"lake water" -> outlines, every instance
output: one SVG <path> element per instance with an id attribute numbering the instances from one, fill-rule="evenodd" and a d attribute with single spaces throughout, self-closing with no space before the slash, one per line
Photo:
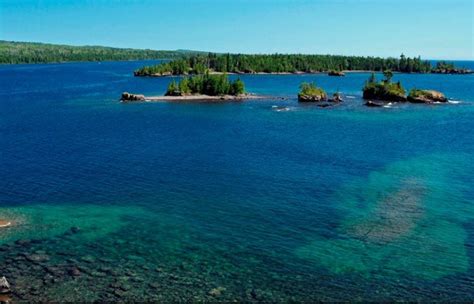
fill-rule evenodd
<path id="1" fill-rule="evenodd" d="M 12 286 L 14 300 L 71 301 L 217 300 L 272 301 L 359 300 L 474 301 L 474 75 L 394 75 L 407 88 L 429 88 L 443 91 L 452 102 L 444 105 L 403 105 L 384 108 L 364 108 L 360 90 L 369 74 L 353 73 L 341 78 L 322 75 L 242 75 L 249 92 L 278 96 L 285 98 L 243 102 L 122 104 L 117 100 L 123 91 L 149 95 L 164 94 L 169 78 L 133 78 L 132 71 L 148 62 L 105 62 L 40 65 L 0 66 L 0 219 L 12 221 L 12 227 L 0 228 L 0 276 L 6 276 Z M 340 90 L 345 96 L 344 104 L 329 108 L 298 104 L 296 96 L 300 82 L 313 81 L 330 92 Z"/>

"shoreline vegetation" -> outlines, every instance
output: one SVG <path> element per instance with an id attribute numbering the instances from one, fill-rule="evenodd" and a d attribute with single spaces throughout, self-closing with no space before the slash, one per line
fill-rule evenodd
<path id="1" fill-rule="evenodd" d="M 185 50 L 158 50 L 142 49 L 120 48 L 97 46 L 75 46 L 28 42 L 17 42 L 0 40 L 0 64 L 22 64 L 45 63 L 80 62 L 113 61 L 142 60 L 165 59 L 175 59 L 180 58 L 201 52 Z"/>
<path id="2" fill-rule="evenodd" d="M 455 74 L 465 74 L 472 73 L 471 70 L 455 67 L 454 64 L 442 61 L 433 66 L 430 62 L 417 57 L 412 58 L 402 55 L 398 58 L 365 57 L 357 56 L 318 55 L 284 54 L 258 55 L 230 54 L 222 54 L 208 53 L 207 55 L 197 54 L 154 65 L 143 67 L 133 72 L 135 76 L 148 76 L 152 77 L 173 76 L 201 75 L 207 72 L 211 73 L 254 74 L 298 74 L 327 73 L 331 76 L 344 76 L 345 72 L 358 71 L 381 72 L 387 70 L 403 73 L 432 73 Z"/>

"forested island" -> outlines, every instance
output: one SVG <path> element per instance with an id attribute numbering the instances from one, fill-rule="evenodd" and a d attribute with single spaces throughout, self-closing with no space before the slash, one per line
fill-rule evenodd
<path id="1" fill-rule="evenodd" d="M 0 64 L 38 63 L 68 62 L 83 61 L 113 61 L 134 60 L 157 59 L 174 59 L 198 53 L 198 52 L 184 50 L 168 51 L 145 50 L 124 48 L 117 48 L 97 46 L 74 46 L 39 43 L 22 42 L 0 41 Z"/>
<path id="2" fill-rule="evenodd" d="M 235 96 L 240 95 L 245 93 L 245 84 L 239 79 L 231 81 L 226 74 L 216 75 L 210 75 L 208 72 L 203 75 L 199 75 L 190 77 L 185 77 L 178 82 L 172 81 L 168 86 L 165 96 L 182 96 L 198 94 L 213 96 L 231 95 Z"/>
<path id="3" fill-rule="evenodd" d="M 265 55 L 221 54 L 209 53 L 208 55 L 198 54 L 151 66 L 146 66 L 139 69 L 134 72 L 135 76 L 162 76 L 196 74 L 204 74 L 207 70 L 218 73 L 233 73 L 242 74 L 265 73 L 307 73 L 328 72 L 332 75 L 343 76 L 342 71 L 378 71 L 391 70 L 396 72 L 413 73 L 425 73 L 443 71 L 460 71 L 463 69 L 448 69 L 443 66 L 432 67 L 431 63 L 418 57 L 410 58 L 402 55 L 398 58 L 364 57 L 358 56 L 320 55 L 279 54 Z M 470 72 L 468 69 L 463 71 Z"/>
<path id="4" fill-rule="evenodd" d="M 427 89 L 419 89 L 415 88 L 411 89 L 407 97 L 406 92 L 400 81 L 396 82 L 392 82 L 393 72 L 388 70 L 384 72 L 384 79 L 378 82 L 377 81 L 374 72 L 367 81 L 363 89 L 363 99 L 367 100 L 366 105 L 372 107 L 377 107 L 384 106 L 386 102 L 405 102 L 430 104 L 435 103 L 443 103 L 448 101 L 444 94 L 438 91 Z"/>
<path id="5" fill-rule="evenodd" d="M 125 102 L 138 101 L 189 101 L 193 100 L 197 101 L 214 100 L 237 100 L 248 99 L 269 98 L 267 97 L 245 93 L 245 83 L 239 79 L 231 81 L 227 74 L 213 75 L 206 72 L 205 74 L 186 77 L 177 82 L 173 79 L 169 84 L 166 93 L 162 96 L 153 96 L 147 97 L 140 94 L 131 94 L 127 92 L 122 93 L 121 100 Z"/>

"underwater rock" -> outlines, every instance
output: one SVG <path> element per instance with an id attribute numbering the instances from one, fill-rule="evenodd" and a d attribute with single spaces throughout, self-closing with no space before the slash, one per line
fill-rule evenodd
<path id="1" fill-rule="evenodd" d="M 150 283 L 149 282 L 148 286 L 153 289 L 159 289 L 160 287 L 161 286 L 157 283 L 152 283 L 154 282 Z"/>
<path id="2" fill-rule="evenodd" d="M 222 287 L 218 287 L 216 288 L 211 289 L 208 293 L 211 297 L 212 296 L 216 297 L 221 295 L 224 290 L 225 292 L 226 288 Z"/>
<path id="3" fill-rule="evenodd" d="M 71 276 L 79 276 L 81 275 L 81 271 L 76 267 L 73 267 L 68 270 L 68 274 Z"/>
<path id="4" fill-rule="evenodd" d="M 415 227 L 417 222 L 423 215 L 423 209 L 421 206 L 421 201 L 426 191 L 425 187 L 414 178 L 412 179 L 406 179 L 401 185 L 400 189 L 377 203 L 377 207 L 370 214 L 370 218 L 362 220 L 346 228 L 347 232 L 353 237 L 368 242 L 384 244 L 388 242 L 393 242 L 394 240 L 407 234 Z"/>
<path id="5" fill-rule="evenodd" d="M 0 294 L 3 294 L 11 292 L 10 287 L 10 285 L 5 276 L 4 276 L 0 278 Z"/>
<path id="6" fill-rule="evenodd" d="M 25 255 L 26 260 L 31 261 L 29 262 L 39 263 L 44 262 L 49 260 L 49 256 L 45 254 L 28 254 L 30 255 Z"/>
<path id="7" fill-rule="evenodd" d="M 71 233 L 75 234 L 79 232 L 80 230 L 80 228 L 78 227 L 71 227 L 70 229 Z"/>
<path id="8" fill-rule="evenodd" d="M 82 261 L 88 263 L 93 263 L 97 260 L 92 256 L 85 256 L 81 258 Z"/>
<path id="9" fill-rule="evenodd" d="M 26 246 L 30 245 L 31 241 L 27 239 L 22 239 L 15 241 L 15 244 L 21 246 Z"/>

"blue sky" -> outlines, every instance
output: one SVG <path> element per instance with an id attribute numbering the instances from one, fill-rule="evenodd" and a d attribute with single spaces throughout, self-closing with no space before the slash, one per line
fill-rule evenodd
<path id="1" fill-rule="evenodd" d="M 46 42 L 79 45 L 100 45 L 120 47 L 163 49 L 187 49 L 222 52 L 261 53 L 307 53 L 357 55 L 398 56 L 403 52 L 407 55 L 433 59 L 474 59 L 473 24 L 473 0 L 279 0 L 148 0 L 144 1 L 68 0 L 55 1 L 49 0 L 0 0 L 0 39 L 5 40 Z"/>

